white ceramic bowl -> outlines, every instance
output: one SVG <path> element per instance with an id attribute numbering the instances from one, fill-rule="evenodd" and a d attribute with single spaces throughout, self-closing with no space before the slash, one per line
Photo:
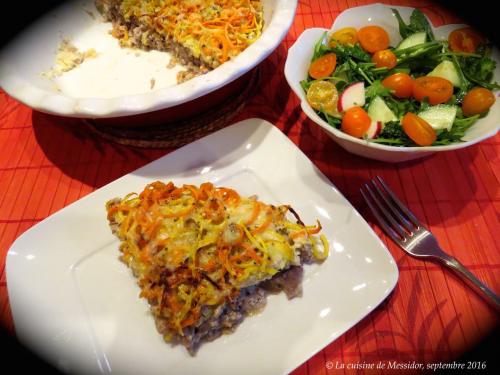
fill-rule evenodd
<path id="1" fill-rule="evenodd" d="M 315 44 L 328 29 L 318 28 L 312 28 L 304 31 L 295 43 L 289 50 L 285 66 L 285 76 L 291 88 L 301 100 L 301 107 L 305 114 L 316 124 L 323 128 L 331 138 L 348 151 L 354 154 L 373 159 L 390 162 L 400 162 L 420 158 L 431 154 L 435 152 L 453 150 L 467 147 L 495 135 L 500 127 L 500 100 L 497 100 L 487 116 L 481 119 L 468 130 L 463 138 L 464 142 L 443 146 L 415 147 L 399 147 L 383 145 L 350 136 L 331 126 L 317 115 L 307 102 L 305 93 L 300 85 L 300 81 L 306 79 Z M 398 24 L 390 8 L 397 8 L 404 20 L 408 21 L 413 8 L 405 7 L 388 6 L 381 4 L 375 4 L 367 6 L 355 7 L 342 12 L 336 19 L 331 29 L 336 30 L 350 26 L 357 28 L 371 24 L 382 26 L 388 31 L 390 37 L 391 45 L 396 45 L 401 39 L 398 30 Z M 457 24 L 450 24 L 432 29 L 437 39 L 446 39 L 451 31 L 465 25 Z M 497 66 L 494 76 L 495 81 L 500 82 L 500 52 L 495 48 L 491 57 L 497 61 Z"/>
<path id="2" fill-rule="evenodd" d="M 225 63 L 213 71 L 180 84 L 176 84 L 176 74 L 181 68 L 167 69 L 170 53 L 154 51 L 147 52 L 120 48 L 116 39 L 109 35 L 111 23 L 104 23 L 92 0 L 74 0 L 68 2 L 41 18 L 0 52 L 0 85 L 9 95 L 35 109 L 49 113 L 66 116 L 99 118 L 124 116 L 146 113 L 176 106 L 208 94 L 230 83 L 252 69 L 277 48 L 286 34 L 293 20 L 297 4 L 297 0 L 263 0 L 265 25 L 261 37 L 233 60 Z M 56 52 L 63 38 L 69 38 L 81 52 L 93 48 L 97 51 L 97 57 L 86 61 L 76 68 L 51 81 L 40 74 L 49 71 L 54 65 Z M 152 78 L 155 82 L 154 89 L 150 88 Z"/>

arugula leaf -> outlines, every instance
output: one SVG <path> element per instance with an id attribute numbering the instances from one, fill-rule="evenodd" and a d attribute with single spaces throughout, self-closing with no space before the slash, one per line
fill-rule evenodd
<path id="1" fill-rule="evenodd" d="M 461 65 L 457 57 L 458 56 L 453 55 L 451 56 L 453 64 L 457 72 L 461 82 L 460 87 L 461 89 L 466 90 L 470 87 L 470 83 L 466 77 L 462 68 L 462 63 Z"/>
<path id="2" fill-rule="evenodd" d="M 474 85 L 478 85 L 486 88 L 490 90 L 495 90 L 500 89 L 500 85 L 496 82 L 491 82 L 496 68 L 496 62 L 487 55 L 491 52 L 491 48 L 486 44 L 478 46 L 476 53 L 462 56 L 455 54 L 451 54 L 452 60 L 462 82 L 459 93 L 457 96 L 460 101 L 469 89 Z"/>
<path id="3" fill-rule="evenodd" d="M 395 138 L 383 138 L 379 136 L 379 137 L 372 139 L 368 139 L 369 142 L 384 144 L 394 146 L 401 146 L 399 147 L 411 146 L 411 144 L 406 144 L 403 140 Z"/>
<path id="4" fill-rule="evenodd" d="M 440 56 L 436 54 L 431 56 L 425 56 L 412 59 L 408 60 L 407 64 L 411 72 L 417 77 L 421 75 L 424 75 L 433 70 L 441 61 Z"/>
<path id="5" fill-rule="evenodd" d="M 349 65 L 353 72 L 357 74 L 360 78 L 360 79 L 365 81 L 371 85 L 373 82 L 373 77 L 369 77 L 371 75 L 369 71 L 370 69 L 366 67 L 364 67 L 360 64 L 355 62 L 352 58 L 348 58 L 347 62 L 348 61 Z"/>
<path id="6" fill-rule="evenodd" d="M 335 76 L 341 78 L 343 77 L 344 78 L 350 74 L 348 73 L 351 73 L 349 64 L 347 63 L 349 62 L 345 62 L 341 64 L 337 64 L 337 66 L 333 74 L 333 76 Z"/>
<path id="7" fill-rule="evenodd" d="M 333 52 L 342 60 L 350 58 L 360 61 L 365 62 L 371 62 L 371 55 L 362 49 L 362 48 L 359 44 L 351 45 L 344 45 L 338 44 L 335 46 L 329 48 L 329 52 Z"/>
<path id="8" fill-rule="evenodd" d="M 434 33 L 433 35 L 432 29 L 426 17 L 420 10 L 416 9 L 413 10 L 410 17 L 410 23 L 408 24 L 405 23 L 397 9 L 391 8 L 392 11 L 398 22 L 399 27 L 399 31 L 402 38 L 405 38 L 415 33 L 424 31 L 427 35 L 429 41 L 435 40 Z"/>
<path id="9" fill-rule="evenodd" d="M 375 80 L 366 90 L 365 94 L 368 99 L 370 100 L 376 97 L 376 96 L 387 97 L 391 97 L 391 90 L 382 85 L 382 84 L 381 80 Z"/>
<path id="10" fill-rule="evenodd" d="M 305 92 L 307 93 L 310 87 L 313 82 L 311 79 L 311 81 L 305 80 L 301 80 L 300 83 L 301 86 L 304 91 Z"/>
<path id="11" fill-rule="evenodd" d="M 495 82 L 491 83 L 493 77 L 493 73 L 496 67 L 496 62 L 485 55 L 484 57 L 480 58 L 463 58 L 464 62 L 462 66 L 463 73 L 468 80 L 486 88 L 492 90 L 500 89 L 500 85 Z"/>
<path id="12" fill-rule="evenodd" d="M 456 105 L 462 104 L 463 99 L 472 85 L 470 81 L 466 77 L 464 73 L 461 65 L 456 55 L 451 55 L 451 58 L 460 80 L 460 88 L 457 94 L 452 96 L 450 103 Z"/>
<path id="13" fill-rule="evenodd" d="M 392 96 L 386 97 L 386 103 L 388 106 L 399 119 L 408 112 L 418 113 L 420 110 L 420 102 L 416 101 L 413 99 L 396 99 Z"/>
<path id="14" fill-rule="evenodd" d="M 435 40 L 435 38 L 431 27 L 428 20 L 424 14 L 419 10 L 415 8 L 410 17 L 410 26 L 413 30 L 418 31 L 425 31 L 427 35 L 428 40 L 431 41 Z"/>
<path id="15" fill-rule="evenodd" d="M 463 142 L 462 138 L 467 130 L 479 119 L 480 115 L 476 115 L 469 117 L 460 119 L 456 118 L 449 132 L 446 128 L 437 134 L 437 140 L 432 145 L 447 145 L 452 143 Z"/>
<path id="16" fill-rule="evenodd" d="M 465 130 L 475 123 L 481 116 L 482 115 L 478 114 L 473 116 L 461 118 L 456 118 L 453 124 L 452 130 L 455 126 L 457 128 L 455 129 L 460 129 Z"/>
<path id="17" fill-rule="evenodd" d="M 336 79 L 335 83 L 338 90 L 341 91 L 348 85 L 356 80 L 355 74 L 352 72 L 348 62 L 346 62 L 337 66 L 334 73 L 333 72 L 332 79 Z"/>
<path id="18" fill-rule="evenodd" d="M 401 36 L 403 39 L 414 33 L 414 31 L 405 23 L 397 9 L 391 8 L 392 11 L 398 22 L 399 28 L 399 32 Z"/>
<path id="19" fill-rule="evenodd" d="M 321 110 L 317 112 L 329 125 L 337 129 L 340 129 L 341 125 L 341 119 L 339 118 L 328 115 L 325 111 Z"/>
<path id="20" fill-rule="evenodd" d="M 420 104 L 419 112 L 422 112 L 428 109 L 433 106 L 429 103 L 427 96 L 426 98 L 425 96 L 423 100 Z"/>
<path id="21" fill-rule="evenodd" d="M 397 62 L 398 66 L 402 63 L 418 58 L 421 58 L 425 56 L 436 59 L 439 55 L 439 52 L 443 49 L 445 45 L 443 41 L 438 41 L 434 40 L 436 41 L 427 42 L 407 48 L 393 51 L 397 58 Z"/>
<path id="22" fill-rule="evenodd" d="M 346 87 L 350 85 L 350 82 L 344 81 L 338 81 L 336 84 L 337 90 L 340 92 L 342 92 Z"/>
<path id="23" fill-rule="evenodd" d="M 321 37 L 316 43 L 314 47 L 314 50 L 313 55 L 311 59 L 311 61 L 313 61 L 320 57 L 323 53 L 324 55 L 324 50 L 326 47 L 323 43 L 327 34 L 326 30 L 322 35 Z"/>

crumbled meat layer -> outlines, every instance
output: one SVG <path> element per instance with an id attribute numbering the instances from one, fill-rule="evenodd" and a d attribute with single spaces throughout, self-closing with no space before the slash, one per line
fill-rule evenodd
<path id="1" fill-rule="evenodd" d="M 213 310 L 205 306 L 202 312 L 202 318 L 196 327 L 190 327 L 184 328 L 183 332 L 184 336 L 177 336 L 174 341 L 182 343 L 187 349 L 191 355 L 195 355 L 197 351 L 202 343 L 212 341 L 223 334 L 234 331 L 239 324 L 243 321 L 246 316 L 251 315 L 260 311 L 265 307 L 267 294 L 265 290 L 256 286 L 252 286 L 241 290 L 237 298 L 222 305 Z M 166 323 L 163 319 L 156 319 L 156 325 L 159 332 L 163 334 L 167 333 L 168 329 Z"/>
<path id="2" fill-rule="evenodd" d="M 301 282 L 302 280 L 303 270 L 301 266 L 294 266 L 278 274 L 261 286 L 251 286 L 241 290 L 239 296 L 235 299 L 220 306 L 213 311 L 205 306 L 202 312 L 202 318 L 197 326 L 185 328 L 183 332 L 184 336 L 178 336 L 174 341 L 182 343 L 187 349 L 191 355 L 195 355 L 197 351 L 202 343 L 212 341 L 225 333 L 233 332 L 239 324 L 243 321 L 245 317 L 260 312 L 266 305 L 268 292 L 275 293 L 284 291 L 289 299 L 301 296 L 302 292 Z M 168 329 L 165 321 L 157 318 L 156 323 L 158 331 L 163 334 L 167 333 Z"/>
<path id="3" fill-rule="evenodd" d="M 287 295 L 288 299 L 292 299 L 296 297 L 300 297 L 302 294 L 302 288 L 303 268 L 300 266 L 293 266 L 287 270 L 279 273 L 271 279 L 263 283 L 262 287 L 268 291 L 274 293 L 278 293 L 282 291 Z"/>

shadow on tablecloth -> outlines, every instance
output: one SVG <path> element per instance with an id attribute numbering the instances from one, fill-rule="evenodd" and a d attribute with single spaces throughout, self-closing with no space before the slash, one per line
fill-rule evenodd
<path id="1" fill-rule="evenodd" d="M 58 168 L 66 175 L 87 185 L 98 188 L 168 153 L 171 150 L 145 149 L 125 146 L 108 141 L 91 132 L 81 119 L 61 117 L 33 111 L 32 122 L 36 140 L 49 162 Z M 99 175 L 84 172 L 99 164 Z"/>

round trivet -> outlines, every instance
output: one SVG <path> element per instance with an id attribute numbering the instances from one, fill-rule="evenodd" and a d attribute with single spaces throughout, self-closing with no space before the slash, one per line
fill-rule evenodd
<path id="1" fill-rule="evenodd" d="M 258 84 L 260 76 L 258 67 L 253 72 L 246 86 L 237 94 L 229 97 L 214 108 L 190 118 L 168 123 L 164 125 L 145 126 L 135 127 L 122 127 L 99 124 L 87 119 L 84 121 L 91 131 L 103 138 L 120 144 L 144 148 L 176 148 L 191 142 L 205 136 L 230 124 L 231 119 L 238 115 L 244 107 L 246 101 L 253 93 Z"/>

